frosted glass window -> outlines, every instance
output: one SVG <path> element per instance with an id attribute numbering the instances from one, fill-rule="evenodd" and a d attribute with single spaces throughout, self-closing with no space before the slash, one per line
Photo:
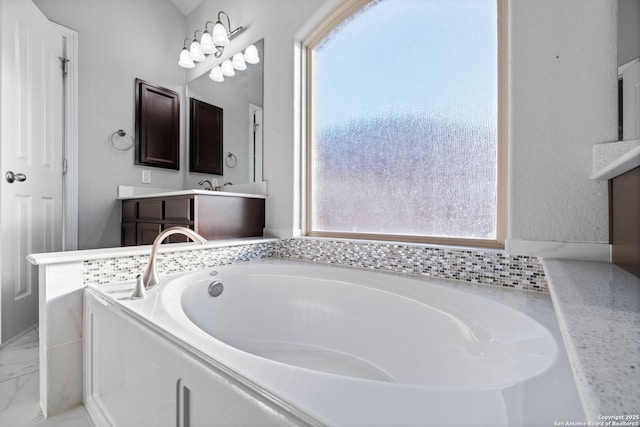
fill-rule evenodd
<path id="1" fill-rule="evenodd" d="M 333 29 L 310 50 L 311 83 L 309 189 L 309 234 L 346 233 L 496 240 L 497 230 L 497 94 L 498 80 L 496 0 L 381 0 L 370 3 Z"/>

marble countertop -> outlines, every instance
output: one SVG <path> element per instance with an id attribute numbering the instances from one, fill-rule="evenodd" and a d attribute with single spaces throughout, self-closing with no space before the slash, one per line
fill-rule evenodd
<path id="1" fill-rule="evenodd" d="M 589 421 L 603 421 L 602 416 L 640 416 L 640 279 L 610 263 L 551 259 L 544 259 L 542 263 L 546 274 L 554 304 L 584 408 Z M 618 421 L 630 421 L 638 426 L 639 419 L 622 418 Z"/>
<path id="2" fill-rule="evenodd" d="M 31 254 L 26 257 L 27 261 L 34 265 L 43 265 L 76 262 L 114 257 L 121 257 L 141 255 L 149 255 L 152 245 L 142 245 L 140 246 L 132 246 L 57 252 L 35 254 Z M 157 253 L 189 251 L 195 249 L 204 249 L 256 244 L 274 242 L 279 240 L 275 238 L 263 237 L 247 237 L 242 238 L 210 240 L 201 245 L 192 242 L 163 244 L 159 246 Z"/>
<path id="3" fill-rule="evenodd" d="M 626 172 L 640 166 L 640 140 L 632 141 L 620 141 L 593 145 L 593 171 L 591 179 L 596 180 L 609 180 Z"/>
<path id="4" fill-rule="evenodd" d="M 162 197 L 172 196 L 191 195 L 222 196 L 225 197 L 232 197 L 253 198 L 266 199 L 266 196 L 257 194 L 242 193 L 221 191 L 216 191 L 193 189 L 187 190 L 180 190 L 156 193 L 137 195 L 118 196 L 118 200 L 124 200 L 145 198 Z"/>

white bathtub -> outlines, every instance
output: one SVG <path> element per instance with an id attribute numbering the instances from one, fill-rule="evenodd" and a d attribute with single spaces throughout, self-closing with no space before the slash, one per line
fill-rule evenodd
<path id="1" fill-rule="evenodd" d="M 219 267 L 176 277 L 164 283 L 145 300 L 120 302 L 179 338 L 190 348 L 202 352 L 264 390 L 325 425 L 465 425 L 492 426 L 553 425 L 553 421 L 583 419 L 569 365 L 560 339 L 550 299 L 545 295 L 462 284 L 443 280 L 420 280 L 398 275 L 294 262 L 267 261 Z M 208 287 L 216 279 L 225 287 L 218 297 L 209 296 Z M 482 295 L 503 300 L 507 306 Z"/>

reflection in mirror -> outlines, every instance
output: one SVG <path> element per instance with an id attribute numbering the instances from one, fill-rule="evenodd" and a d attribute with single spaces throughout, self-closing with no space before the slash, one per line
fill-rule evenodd
<path id="1" fill-rule="evenodd" d="M 262 181 L 262 121 L 263 87 L 264 39 L 262 39 L 254 43 L 258 51 L 260 62 L 256 64 L 247 64 L 247 70 L 237 72 L 231 77 L 225 77 L 223 82 L 217 82 L 210 80 L 208 72 L 200 76 L 187 84 L 186 94 L 188 99 L 193 98 L 220 108 L 224 110 L 223 127 L 223 156 L 225 160 L 223 168 L 223 176 L 219 183 L 228 182 L 235 184 Z"/>
<path id="2" fill-rule="evenodd" d="M 618 0 L 618 114 L 618 128 L 619 140 L 640 140 L 640 0 Z"/>

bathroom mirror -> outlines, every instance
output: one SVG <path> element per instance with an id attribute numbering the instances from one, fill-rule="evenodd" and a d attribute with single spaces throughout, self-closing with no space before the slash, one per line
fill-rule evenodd
<path id="1" fill-rule="evenodd" d="M 223 176 L 219 179 L 220 183 L 229 182 L 236 184 L 262 181 L 262 116 L 263 92 L 264 38 L 254 43 L 258 51 L 260 62 L 256 64 L 247 64 L 247 69 L 242 71 L 235 71 L 235 75 L 231 77 L 224 77 L 224 82 L 216 82 L 210 79 L 208 72 L 188 83 L 186 88 L 187 102 L 192 98 L 220 108 L 224 111 L 223 124 Z M 227 49 L 241 49 L 235 46 Z"/>
<path id="2" fill-rule="evenodd" d="M 640 140 L 640 107 L 635 100 L 640 90 L 640 0 L 618 0 L 618 118 L 618 140 Z"/>

